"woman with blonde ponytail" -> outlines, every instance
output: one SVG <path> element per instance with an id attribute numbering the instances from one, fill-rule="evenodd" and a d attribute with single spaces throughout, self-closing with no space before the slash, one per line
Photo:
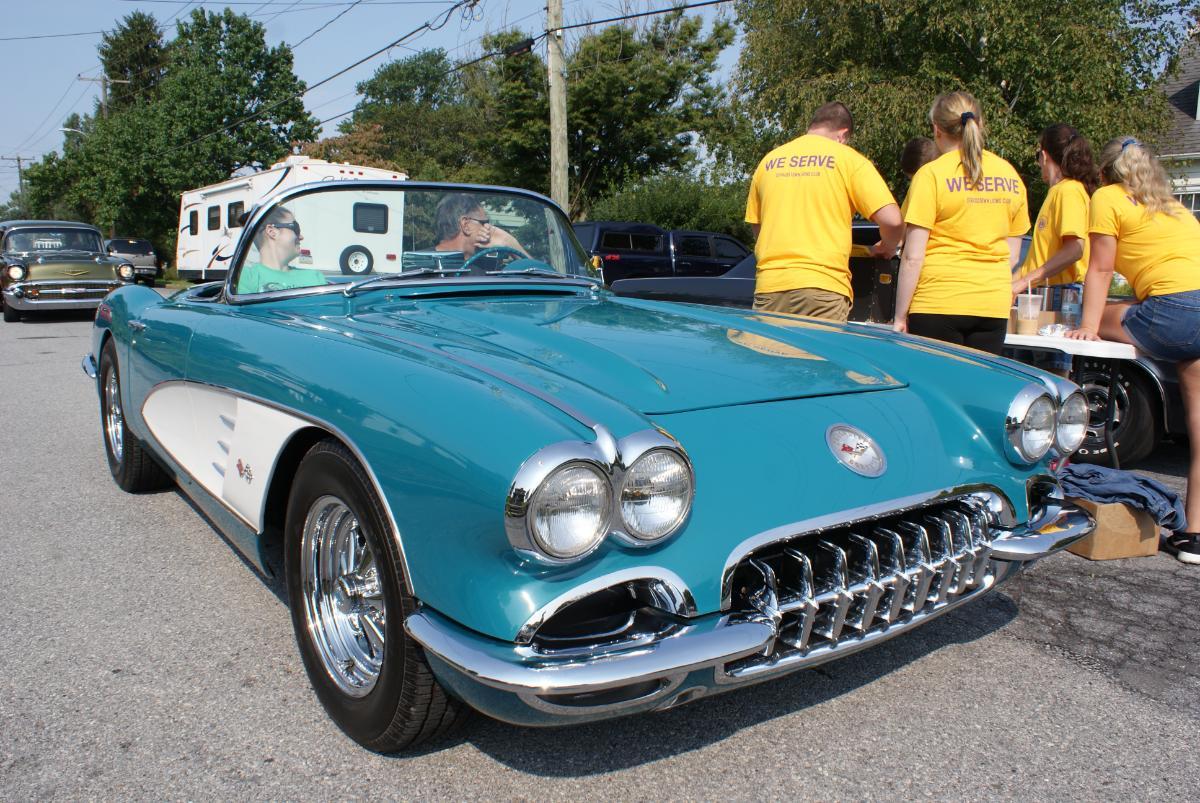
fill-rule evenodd
<path id="1" fill-rule="evenodd" d="M 1166 547 L 1185 563 L 1200 564 L 1200 444 L 1200 222 L 1172 196 L 1169 179 L 1152 152 L 1134 137 L 1119 137 L 1107 143 L 1100 156 L 1101 187 L 1092 195 L 1088 225 L 1090 250 L 1080 328 L 1068 333 L 1069 337 L 1085 340 L 1104 339 L 1130 343 L 1153 357 L 1177 363 L 1191 450 L 1186 504 L 1187 528 L 1168 537 Z M 1114 269 L 1131 283 L 1138 302 L 1106 303 Z"/>
<path id="2" fill-rule="evenodd" d="M 911 182 L 905 214 L 907 228 L 897 289 L 895 329 L 967 346 L 999 354 L 1003 346 L 1011 302 L 1011 270 L 1019 256 L 1020 238 L 1030 228 L 1025 186 L 1010 163 L 986 149 L 985 123 L 979 103 L 967 92 L 954 92 L 937 97 L 930 112 L 934 140 L 941 155 L 918 170 Z"/>

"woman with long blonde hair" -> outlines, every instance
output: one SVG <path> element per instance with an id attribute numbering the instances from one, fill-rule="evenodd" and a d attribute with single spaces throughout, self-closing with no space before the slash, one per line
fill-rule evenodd
<path id="1" fill-rule="evenodd" d="M 1119 137 L 1107 143 L 1100 156 L 1101 187 L 1092 195 L 1089 218 L 1090 257 L 1085 282 L 1081 325 L 1067 336 L 1084 340 L 1103 339 L 1131 343 L 1150 356 L 1177 363 L 1191 449 L 1186 504 L 1187 528 L 1168 537 L 1166 547 L 1185 563 L 1200 564 L 1200 446 L 1200 222 L 1172 196 L 1170 182 L 1154 154 L 1134 137 Z M 1114 271 L 1120 272 L 1133 287 L 1137 302 L 1105 303 Z"/>
<path id="2" fill-rule="evenodd" d="M 897 288 L 895 329 L 1000 354 L 1004 341 L 1011 303 L 1011 271 L 1019 254 L 1020 237 L 1030 228 L 1025 186 L 1009 162 L 985 149 L 986 133 L 982 110 L 974 97 L 962 91 L 939 95 L 929 112 L 934 141 L 941 155 L 919 169 L 913 177 L 906 203 L 905 220 L 907 227 Z"/>

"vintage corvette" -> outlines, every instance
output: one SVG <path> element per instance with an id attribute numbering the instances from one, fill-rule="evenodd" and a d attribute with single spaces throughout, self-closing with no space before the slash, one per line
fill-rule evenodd
<path id="1" fill-rule="evenodd" d="M 86 224 L 62 221 L 18 220 L 0 222 L 0 302 L 5 322 L 18 322 L 23 312 L 42 310 L 94 309 L 108 292 L 135 279 L 135 271 L 129 260 L 106 254 L 99 230 Z"/>
<path id="2" fill-rule="evenodd" d="M 867 326 L 615 297 L 603 289 L 561 210 L 540 195 L 501 188 L 364 181 L 303 186 L 284 192 L 252 211 L 225 283 L 198 286 L 165 298 L 145 287 L 121 287 L 100 306 L 84 370 L 97 381 L 103 442 L 114 479 L 126 492 L 150 491 L 177 483 L 257 567 L 284 574 L 299 651 L 317 696 L 341 729 L 369 749 L 395 751 L 445 732 L 472 709 L 520 725 L 564 724 L 666 708 L 837 658 L 902 633 L 1001 585 L 1028 564 L 1091 532 L 1093 519 L 1065 502 L 1052 467 L 1083 438 L 1088 405 L 1073 385 L 1011 362 Z M 347 243 L 368 237 L 380 245 L 371 275 L 343 275 L 337 257 Z"/>

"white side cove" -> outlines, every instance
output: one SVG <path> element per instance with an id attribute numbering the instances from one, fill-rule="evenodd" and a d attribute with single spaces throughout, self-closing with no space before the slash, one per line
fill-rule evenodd
<path id="1" fill-rule="evenodd" d="M 280 452 L 291 435 L 309 424 L 302 419 L 224 391 L 193 383 L 177 382 L 156 387 L 145 400 L 142 413 L 152 433 L 172 457 L 193 479 L 237 514 L 257 532 L 262 532 L 265 497 Z"/>

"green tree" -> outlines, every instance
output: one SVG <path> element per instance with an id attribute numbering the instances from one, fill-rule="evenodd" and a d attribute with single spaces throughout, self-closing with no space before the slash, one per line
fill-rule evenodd
<path id="1" fill-rule="evenodd" d="M 159 86 L 159 98 L 153 105 L 153 127 L 142 134 L 162 160 L 159 170 L 167 186 L 181 190 L 221 180 L 242 169 L 262 169 L 287 154 L 292 143 L 316 138 L 316 121 L 303 107 L 304 83 L 294 74 L 291 50 L 284 45 L 268 48 L 263 25 L 226 8 L 221 14 L 194 10 L 188 21 L 179 23 L 177 36 L 171 45 L 169 67 Z"/>
<path id="2" fill-rule="evenodd" d="M 365 97 L 339 136 L 306 149 L 311 153 L 333 159 L 352 154 L 365 163 L 406 168 L 414 178 L 474 181 L 518 186 L 544 192 L 549 189 L 549 116 L 545 61 L 526 46 L 528 34 L 512 29 L 481 39 L 484 57 L 453 65 L 442 51 L 427 51 L 386 65 L 358 87 Z M 581 36 L 567 57 L 568 91 L 568 150 L 573 216 L 585 216 L 594 200 L 634 180 L 689 166 L 696 158 L 696 135 L 720 106 L 722 92 L 712 81 L 718 55 L 733 39 L 732 25 L 718 21 L 707 34 L 702 19 L 675 12 L 642 27 L 614 26 Z"/>
<path id="3" fill-rule="evenodd" d="M 351 118 L 341 126 L 341 135 L 305 147 L 305 153 L 315 157 L 406 171 L 412 177 L 427 180 L 485 181 L 493 176 L 482 162 L 476 146 L 483 135 L 485 122 L 481 115 L 465 98 L 459 72 L 441 49 L 426 51 L 383 65 L 372 77 L 356 86 L 363 97 Z"/>
<path id="4" fill-rule="evenodd" d="M 755 241 L 749 226 L 743 220 L 749 182 L 714 183 L 684 173 L 670 173 L 642 179 L 596 201 L 591 210 L 592 218 L 598 220 L 625 220 L 650 223 L 670 229 L 686 229 L 718 232 L 728 234 L 749 245 Z"/>
<path id="5" fill-rule="evenodd" d="M 163 254 L 174 251 L 180 194 L 185 190 L 222 180 L 240 170 L 263 168 L 286 154 L 294 141 L 314 138 L 316 121 L 304 111 L 300 95 L 305 87 L 293 73 L 291 51 L 285 47 L 267 48 L 262 25 L 228 11 L 216 15 L 197 10 L 177 27 L 177 36 L 167 49 L 167 62 L 153 90 L 110 106 L 109 116 L 69 117 L 66 126 L 83 132 L 66 132 L 62 154 L 52 154 L 30 167 L 27 194 L 31 211 L 39 215 L 72 218 L 94 223 L 106 231 L 149 237 Z M 145 15 L 130 15 L 101 45 L 103 57 L 113 65 L 112 77 L 119 62 L 134 71 L 136 60 L 117 58 L 144 34 Z"/>
<path id="6" fill-rule="evenodd" d="M 118 110 L 138 102 L 149 102 L 165 73 L 169 53 L 163 42 L 160 27 L 152 15 L 136 10 L 125 17 L 113 31 L 104 34 L 98 49 L 104 73 L 112 82 L 109 89 L 109 110 Z"/>
<path id="7" fill-rule="evenodd" d="M 815 107 L 833 98 L 846 102 L 855 115 L 854 144 L 899 184 L 898 154 L 906 138 L 929 134 L 928 109 L 937 93 L 963 88 L 980 99 L 989 131 L 989 147 L 1011 161 L 1029 182 L 1038 174 L 1032 156 L 1038 132 L 1050 123 L 1072 123 L 1096 144 L 1125 132 L 1151 137 L 1167 122 L 1166 102 L 1158 88 L 1163 69 L 1187 33 L 1182 20 L 1195 17 L 1196 0 L 1066 0 L 1050 4 L 1013 0 L 876 0 L 867 3 L 842 0 L 745 0 L 738 4 L 738 19 L 746 34 L 736 77 L 735 102 L 721 119 L 741 118 L 741 124 L 722 127 L 710 133 L 720 152 L 731 164 L 748 171 L 772 147 L 801 133 Z"/>

